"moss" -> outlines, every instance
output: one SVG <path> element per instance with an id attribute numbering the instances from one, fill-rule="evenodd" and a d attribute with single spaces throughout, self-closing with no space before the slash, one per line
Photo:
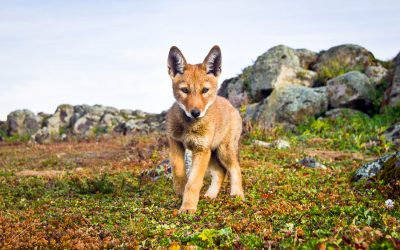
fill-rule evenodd
<path id="1" fill-rule="evenodd" d="M 338 76 L 342 75 L 351 71 L 358 71 L 363 72 L 365 66 L 363 65 L 358 65 L 351 67 L 348 63 L 344 63 L 338 60 L 333 60 L 328 63 L 324 65 L 319 69 L 316 82 L 318 86 L 325 85 L 327 81 Z"/>

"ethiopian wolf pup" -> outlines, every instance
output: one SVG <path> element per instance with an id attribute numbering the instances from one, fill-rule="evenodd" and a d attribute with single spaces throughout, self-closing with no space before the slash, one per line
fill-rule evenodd
<path id="1" fill-rule="evenodd" d="M 212 177 L 211 184 L 204 197 L 216 199 L 227 170 L 231 179 L 231 195 L 244 198 L 241 173 L 238 157 L 238 146 L 242 128 L 242 121 L 238 111 L 224 98 L 217 96 L 218 78 L 221 72 L 221 52 L 219 46 L 214 46 L 201 64 L 189 65 L 178 47 L 172 46 L 169 52 L 168 61 L 168 72 L 172 80 L 173 93 L 176 101 L 167 113 L 167 128 L 170 150 L 170 161 L 172 166 L 174 190 L 177 194 L 183 196 L 183 202 L 179 211 L 192 213 L 196 211 L 200 192 L 206 170 L 210 171 Z M 192 164 L 190 175 L 186 176 L 184 160 L 184 152 L 186 148 L 192 151 Z"/>

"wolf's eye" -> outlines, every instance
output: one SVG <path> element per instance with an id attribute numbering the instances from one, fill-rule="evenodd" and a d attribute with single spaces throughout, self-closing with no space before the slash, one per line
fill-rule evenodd
<path id="1" fill-rule="evenodd" d="M 209 90 L 209 88 L 203 88 L 202 91 L 203 94 L 207 93 Z"/>
<path id="2" fill-rule="evenodd" d="M 188 94 L 189 93 L 189 89 L 186 87 L 182 87 L 184 88 L 180 88 L 180 89 L 183 93 Z"/>

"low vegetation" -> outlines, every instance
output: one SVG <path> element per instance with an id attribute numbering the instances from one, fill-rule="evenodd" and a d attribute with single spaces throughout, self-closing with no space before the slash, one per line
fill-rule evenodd
<path id="1" fill-rule="evenodd" d="M 243 171 L 246 200 L 240 201 L 229 196 L 229 182 L 225 182 L 217 200 L 201 199 L 196 214 L 177 214 L 181 200 L 174 195 L 170 178 L 162 177 L 154 181 L 142 172 L 155 166 L 167 157 L 167 143 L 163 134 L 118 136 L 78 142 L 61 142 L 44 145 L 34 145 L 27 143 L 0 143 L 0 249 L 53 248 L 63 249 L 104 248 L 160 248 L 182 249 L 196 246 L 202 248 L 243 248 L 247 249 L 272 248 L 326 249 L 348 248 L 393 249 L 400 247 L 400 234 L 399 183 L 387 184 L 381 181 L 365 180 L 354 184 L 350 180 L 353 173 L 362 163 L 395 150 L 395 146 L 384 140 L 380 134 L 396 119 L 400 118 L 400 111 L 395 109 L 370 118 L 356 115 L 337 119 L 309 120 L 292 133 L 279 129 L 268 131 L 253 130 L 242 137 L 241 162 Z M 291 149 L 269 149 L 255 146 L 251 143 L 255 139 L 270 141 L 286 137 L 292 144 Z M 326 170 L 303 167 L 297 160 L 310 155 L 327 166 Z M 393 209 L 385 205 L 387 198 L 394 201 Z"/>

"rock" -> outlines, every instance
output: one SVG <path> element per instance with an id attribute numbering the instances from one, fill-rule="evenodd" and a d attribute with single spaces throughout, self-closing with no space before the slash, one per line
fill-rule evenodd
<path id="1" fill-rule="evenodd" d="M 246 122 L 250 122 L 256 119 L 259 115 L 260 107 L 262 104 L 263 103 L 252 103 L 254 104 L 250 104 L 246 105 L 246 109 L 244 117 L 244 121 Z"/>
<path id="2" fill-rule="evenodd" d="M 132 117 L 132 119 L 135 115 L 134 116 L 134 111 L 132 110 L 126 109 L 122 109 L 120 110 L 120 114 L 124 119 L 128 119 Z"/>
<path id="3" fill-rule="evenodd" d="M 347 108 L 337 108 L 329 110 L 325 113 L 325 117 L 323 118 L 337 119 L 339 118 L 346 119 L 350 118 L 356 115 L 359 116 L 366 118 L 368 118 L 370 117 L 366 114 L 358 110 Z"/>
<path id="4" fill-rule="evenodd" d="M 218 95 L 222 96 L 228 99 L 233 106 L 237 108 L 241 107 L 242 105 L 247 104 L 248 100 L 248 96 L 245 87 L 244 81 L 242 76 L 238 76 L 238 77 L 231 78 L 224 81 L 218 91 Z"/>
<path id="5" fill-rule="evenodd" d="M 86 114 L 88 114 L 94 116 L 100 117 L 104 115 L 106 110 L 106 107 L 101 105 L 95 105 L 91 106 L 87 106 L 89 107 L 86 109 Z"/>
<path id="6" fill-rule="evenodd" d="M 127 121 L 119 124 L 115 129 L 116 132 L 122 133 L 125 135 L 130 132 L 139 130 L 139 128 L 141 128 L 139 124 L 140 122 L 140 120 L 136 119 L 131 119 Z"/>
<path id="7" fill-rule="evenodd" d="M 68 136 L 64 133 L 63 132 L 60 136 L 60 138 L 62 141 L 66 141 L 68 138 Z"/>
<path id="8" fill-rule="evenodd" d="M 290 148 L 290 143 L 287 141 L 282 139 L 278 139 L 271 143 L 263 141 L 258 140 L 254 140 L 253 142 L 253 146 L 254 145 L 266 148 L 270 148 L 285 149 Z"/>
<path id="9" fill-rule="evenodd" d="M 327 169 L 327 167 L 323 164 L 318 162 L 315 158 L 311 157 L 306 157 L 302 159 L 297 162 L 306 167 L 312 168 Z"/>
<path id="10" fill-rule="evenodd" d="M 273 147 L 273 143 L 269 143 L 264 141 L 256 140 L 254 140 L 253 142 L 253 146 L 254 145 L 261 147 L 267 148 L 271 148 Z"/>
<path id="11" fill-rule="evenodd" d="M 386 106 L 393 107 L 400 106 L 400 52 L 395 58 L 394 60 L 395 66 L 392 80 L 389 87 L 385 90 L 384 97 L 383 105 Z"/>
<path id="12" fill-rule="evenodd" d="M 133 119 L 144 118 L 148 115 L 147 113 L 140 110 L 133 110 L 125 109 L 121 109 L 119 113 L 120 116 L 126 120 Z"/>
<path id="13" fill-rule="evenodd" d="M 78 118 L 84 115 L 85 114 L 89 112 L 86 112 L 90 109 L 89 106 L 89 105 L 84 104 L 82 105 L 78 105 L 74 106 L 74 114 L 77 114 Z"/>
<path id="14" fill-rule="evenodd" d="M 95 134 L 94 131 L 98 124 L 100 119 L 100 117 L 95 115 L 87 114 L 78 119 L 75 123 L 73 127 L 73 131 L 72 132 L 76 135 L 87 136 L 91 136 Z"/>
<path id="15" fill-rule="evenodd" d="M 336 46 L 329 49 L 320 53 L 316 62 L 312 67 L 315 72 L 321 73 L 323 70 L 330 69 L 333 67 L 340 67 L 348 71 L 356 70 L 359 71 L 365 71 L 365 68 L 369 66 L 377 65 L 377 61 L 372 53 L 366 49 L 360 46 L 352 44 L 346 44 L 342 45 Z"/>
<path id="16" fill-rule="evenodd" d="M 37 143 L 42 144 L 50 142 L 51 136 L 49 131 L 47 127 L 44 127 L 40 129 L 33 135 L 32 136 L 33 141 L 35 141 Z"/>
<path id="17" fill-rule="evenodd" d="M 256 102 L 268 96 L 274 88 L 283 86 L 287 84 L 297 84 L 305 86 L 312 86 L 316 75 L 314 72 L 308 71 L 300 67 L 300 61 L 295 50 L 283 45 L 279 45 L 272 48 L 262 55 L 258 57 L 249 74 L 248 81 L 249 89 L 252 100 Z"/>
<path id="18" fill-rule="evenodd" d="M 386 140 L 391 142 L 395 144 L 396 145 L 400 145 L 400 122 L 398 122 L 383 132 L 383 136 L 387 139 Z"/>
<path id="19" fill-rule="evenodd" d="M 126 135 L 127 133 L 134 132 L 148 133 L 154 131 L 164 131 L 165 129 L 165 120 L 166 112 L 162 112 L 162 113 L 157 115 L 153 114 L 145 114 L 148 115 L 144 118 L 140 118 L 136 117 L 120 123 L 115 127 L 114 131 Z"/>
<path id="20" fill-rule="evenodd" d="M 324 113 L 327 110 L 328 104 L 327 96 L 325 87 L 315 88 L 310 88 L 294 85 L 289 85 L 282 88 L 275 89 L 269 97 L 260 105 L 258 115 L 259 116 L 253 118 L 259 126 L 266 128 L 273 126 L 277 123 L 287 123 L 296 125 L 303 121 L 307 118 L 320 115 Z"/>
<path id="21" fill-rule="evenodd" d="M 134 115 L 139 118 L 144 118 L 149 115 L 149 114 L 143 111 L 139 110 L 134 110 Z"/>
<path id="22" fill-rule="evenodd" d="M 7 135 L 7 129 L 8 131 L 7 123 L 3 121 L 0 121 L 0 137 L 1 137 L 0 141 L 3 141 L 5 136 Z"/>
<path id="23" fill-rule="evenodd" d="M 10 113 L 7 117 L 8 135 L 13 136 L 13 135 L 17 135 L 21 136 L 28 135 L 30 136 L 39 130 L 40 126 L 39 124 L 39 120 L 35 115 L 34 113 L 26 109 L 22 110 L 17 110 Z"/>
<path id="24" fill-rule="evenodd" d="M 317 53 L 314 52 L 306 49 L 296 49 L 295 51 L 297 56 L 298 56 L 300 64 L 301 67 L 305 69 L 310 69 L 311 67 L 316 61 L 318 57 Z"/>
<path id="25" fill-rule="evenodd" d="M 39 127 L 43 127 L 46 126 L 47 121 L 52 115 L 53 114 L 48 114 L 43 112 L 39 112 L 37 115 L 39 125 L 41 126 Z"/>
<path id="26" fill-rule="evenodd" d="M 332 79 L 327 82 L 327 89 L 329 101 L 329 105 L 334 108 L 344 107 L 347 108 L 351 108 L 361 110 L 368 110 L 372 104 L 372 100 L 374 89 L 367 76 L 357 71 L 352 71 Z"/>
<path id="27" fill-rule="evenodd" d="M 374 85 L 377 85 L 382 84 L 383 81 L 386 77 L 388 73 L 388 70 L 380 65 L 376 66 L 369 66 L 365 69 L 365 73 L 366 75 Z"/>
<path id="28" fill-rule="evenodd" d="M 397 152 L 397 153 L 386 155 L 373 161 L 366 163 L 363 165 L 358 169 L 356 171 L 352 178 L 353 181 L 358 181 L 361 179 L 367 179 L 375 176 L 379 174 L 379 173 L 385 165 L 386 164 L 387 165 L 393 161 L 395 162 L 394 166 L 400 169 L 400 165 L 399 161 L 400 157 L 400 152 Z M 395 161 L 393 160 L 397 160 L 397 162 Z M 400 179 L 400 174 L 399 177 Z"/>
<path id="29" fill-rule="evenodd" d="M 53 116 L 49 117 L 45 123 L 45 125 L 48 129 L 48 131 L 51 135 L 56 136 L 54 135 L 59 135 L 61 129 L 65 129 L 69 127 L 70 126 L 71 118 L 73 117 L 74 113 L 74 107 L 70 105 L 66 104 L 64 104 L 58 106 Z"/>
<path id="30" fill-rule="evenodd" d="M 123 118 L 117 114 L 118 115 L 115 115 L 110 113 L 106 113 L 101 117 L 100 122 L 100 126 L 102 126 L 108 129 L 112 129 L 119 125 L 119 124 L 124 122 L 124 118 Z"/>
<path id="31" fill-rule="evenodd" d="M 276 148 L 279 149 L 285 149 L 290 148 L 290 143 L 288 141 L 281 139 L 279 139 L 274 142 Z"/>
<path id="32" fill-rule="evenodd" d="M 384 162 L 382 167 L 377 176 L 377 179 L 382 180 L 387 183 L 396 185 L 400 184 L 398 182 L 400 179 L 400 152 L 397 152 L 397 154 L 392 155 L 389 159 Z"/>

